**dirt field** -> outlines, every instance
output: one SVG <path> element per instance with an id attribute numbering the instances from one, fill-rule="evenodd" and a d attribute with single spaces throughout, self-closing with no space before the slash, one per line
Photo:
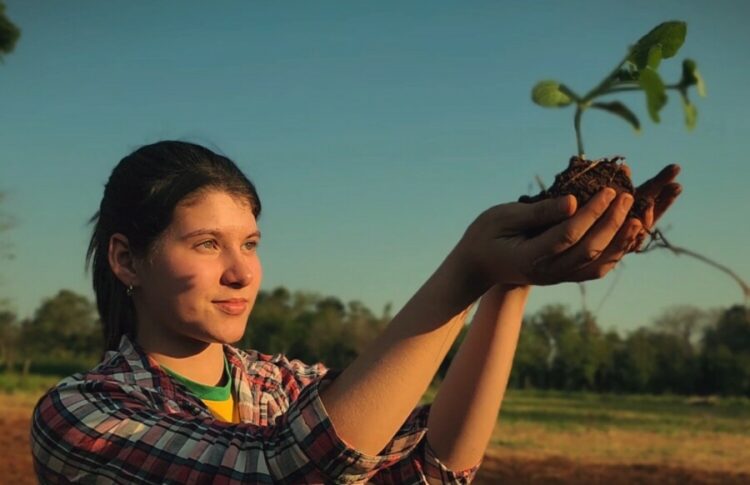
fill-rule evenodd
<path id="1" fill-rule="evenodd" d="M 558 457 L 542 459 L 516 458 L 499 458 L 487 457 L 474 483 L 481 484 L 596 484 L 617 485 L 650 484 L 668 485 L 699 484 L 725 485 L 750 483 L 750 474 L 671 467 L 662 465 L 620 464 L 604 464 L 577 462 Z"/>
<path id="2" fill-rule="evenodd" d="M 475 483 L 484 484 L 510 483 L 517 484 L 579 484 L 600 483 L 608 485 L 629 484 L 750 484 L 750 473 L 729 471 L 724 467 L 717 469 L 707 468 L 708 463 L 699 462 L 690 468 L 656 463 L 616 463 L 583 459 L 572 460 L 561 456 L 530 456 L 522 450 L 510 450 L 501 445 L 496 445 L 489 450 Z M 0 394 L 0 425 L 4 432 L 0 436 L 0 482 L 11 484 L 35 484 L 29 448 L 29 438 L 28 434 L 31 409 L 37 398 L 21 394 L 14 395 Z M 725 448 L 724 453 L 734 455 L 732 448 Z M 737 467 L 741 470 L 747 467 Z"/>
<path id="3" fill-rule="evenodd" d="M 1 431 L 0 438 L 0 483 L 15 484 L 35 484 L 35 480 L 30 452 L 29 437 L 30 417 L 31 411 L 36 401 L 35 396 L 19 395 L 8 395 L 0 393 L 0 427 Z"/>

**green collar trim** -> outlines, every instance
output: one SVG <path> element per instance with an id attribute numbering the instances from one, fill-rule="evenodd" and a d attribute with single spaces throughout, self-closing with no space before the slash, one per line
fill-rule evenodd
<path id="1" fill-rule="evenodd" d="M 189 389 L 193 393 L 202 400 L 219 401 L 225 401 L 230 398 L 232 386 L 232 376 L 226 356 L 224 356 L 225 371 L 225 375 L 228 376 L 227 381 L 223 386 L 209 386 L 191 380 L 181 375 L 162 365 L 161 368 L 169 375 Z"/>

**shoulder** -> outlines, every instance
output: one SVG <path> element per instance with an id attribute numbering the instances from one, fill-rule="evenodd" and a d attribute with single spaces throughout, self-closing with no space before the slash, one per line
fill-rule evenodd
<path id="1" fill-rule="evenodd" d="M 228 346 L 230 363 L 241 364 L 251 384 L 271 390 L 275 388 L 280 388 L 293 394 L 310 384 L 317 381 L 330 372 L 328 368 L 322 363 L 307 364 L 298 359 L 291 359 L 282 353 L 272 354 L 267 354 L 254 350 L 242 350 Z"/>
<path id="2" fill-rule="evenodd" d="M 87 416 L 129 408 L 134 409 L 146 407 L 167 412 L 178 412 L 179 408 L 175 401 L 179 400 L 173 384 L 163 372 L 155 372 L 146 355 L 136 351 L 124 351 L 120 350 L 107 352 L 100 363 L 88 371 L 74 374 L 63 379 L 45 393 L 38 401 L 34 409 L 33 424 L 56 422 L 64 425 L 65 420 L 71 424 Z"/>

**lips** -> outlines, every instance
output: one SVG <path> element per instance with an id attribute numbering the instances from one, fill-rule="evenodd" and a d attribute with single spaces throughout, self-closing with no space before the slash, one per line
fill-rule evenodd
<path id="1" fill-rule="evenodd" d="M 217 307 L 221 311 L 227 314 L 232 315 L 239 315 L 245 312 L 249 302 L 245 299 L 227 299 L 225 300 L 214 300 L 213 302 Z"/>

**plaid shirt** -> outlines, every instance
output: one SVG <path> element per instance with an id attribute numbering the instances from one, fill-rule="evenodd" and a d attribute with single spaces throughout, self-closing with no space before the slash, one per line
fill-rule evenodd
<path id="1" fill-rule="evenodd" d="M 241 423 L 233 424 L 217 420 L 200 400 L 181 384 L 171 378 L 126 335 L 118 350 L 107 352 L 102 362 L 91 371 L 66 378 L 41 398 L 34 410 L 31 432 L 34 466 L 40 483 L 76 482 L 93 483 L 387 483 L 470 483 L 479 466 L 459 472 L 451 471 L 438 461 L 425 439 L 429 406 L 417 407 L 378 456 L 362 454 L 338 438 L 319 396 L 319 383 L 336 376 L 321 364 L 307 365 L 279 354 L 272 356 L 253 351 L 244 352 L 229 346 L 224 347 L 233 376 Z"/>

